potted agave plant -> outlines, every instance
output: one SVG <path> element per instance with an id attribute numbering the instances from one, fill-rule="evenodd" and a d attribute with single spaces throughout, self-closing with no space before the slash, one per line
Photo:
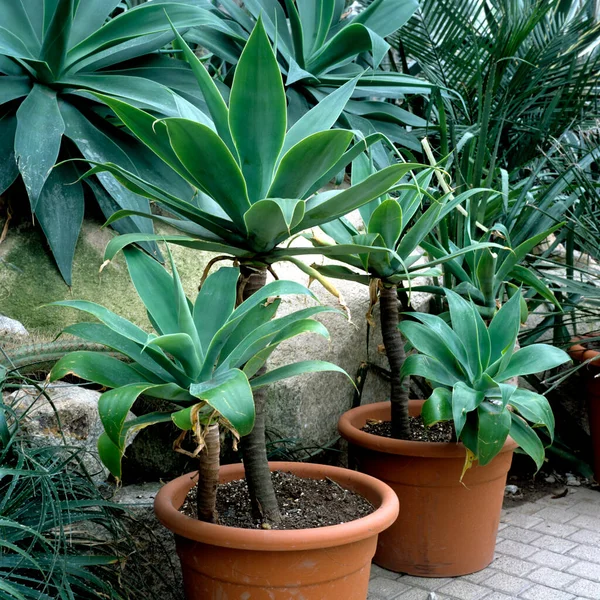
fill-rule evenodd
<path id="1" fill-rule="evenodd" d="M 533 459 L 539 469 L 544 459 L 544 447 L 533 428 L 542 427 L 553 437 L 554 420 L 549 404 L 544 397 L 515 385 L 515 378 L 553 368 L 569 360 L 565 351 L 539 343 L 515 351 L 521 316 L 520 293 L 514 294 L 486 325 L 475 304 L 446 289 L 450 323 L 435 315 L 412 313 L 398 327 L 418 353 L 410 354 L 400 368 L 399 377 L 422 376 L 432 384 L 433 392 L 427 401 L 405 401 L 411 419 L 420 420 L 427 427 L 446 422 L 451 424 L 447 441 L 419 441 L 386 437 L 362 431 L 369 420 L 390 421 L 390 403 L 361 406 L 344 414 L 340 421 L 340 432 L 350 443 L 361 471 L 388 482 L 398 495 L 402 509 L 396 522 L 379 540 L 375 562 L 388 569 L 428 577 L 458 576 L 483 569 L 492 561 L 506 478 L 514 449 L 518 446 Z"/>
<path id="2" fill-rule="evenodd" d="M 319 305 L 301 309 L 279 318 L 274 318 L 280 300 L 270 297 L 293 294 L 314 297 L 308 289 L 295 282 L 277 281 L 267 284 L 243 302 L 237 303 L 239 268 L 223 267 L 207 278 L 193 303 L 186 297 L 174 264 L 171 273 L 140 250 L 129 248 L 124 251 L 132 281 L 147 310 L 155 333 L 149 333 L 92 301 L 63 301 L 54 304 L 74 308 L 94 316 L 98 322 L 83 322 L 68 327 L 65 332 L 107 347 L 121 355 L 126 361 L 106 354 L 83 351 L 67 354 L 51 369 L 51 381 L 72 374 L 110 389 L 99 398 L 99 413 L 105 430 L 97 444 L 101 460 L 117 479 L 121 474 L 121 461 L 129 434 L 138 429 L 162 422 L 172 422 L 183 431 L 175 446 L 182 451 L 183 438 L 191 436 L 195 450 L 183 450 L 198 457 L 198 472 L 181 476 L 160 489 L 155 505 L 158 519 L 176 534 L 177 549 L 182 563 L 186 595 L 188 599 L 266 597 L 284 600 L 291 597 L 324 598 L 343 591 L 348 599 L 365 600 L 371 560 L 375 550 L 377 533 L 393 523 L 399 507 L 394 492 L 385 484 L 369 476 L 334 467 L 297 463 L 270 463 L 271 470 L 284 470 L 306 479 L 328 479 L 336 485 L 361 495 L 375 507 L 374 511 L 353 521 L 313 529 L 287 530 L 248 529 L 219 525 L 215 507 L 218 484 L 244 478 L 244 467 L 240 463 L 219 468 L 219 426 L 229 429 L 235 436 L 248 435 L 255 423 L 254 391 L 284 378 L 317 371 L 345 372 L 334 364 L 318 360 L 297 362 L 265 372 L 265 361 L 281 342 L 309 331 L 328 337 L 327 329 L 312 316 L 337 309 Z M 173 408 L 125 420 L 136 399 L 142 394 L 172 403 Z M 195 486 L 197 520 L 178 511 Z M 245 447 L 245 466 L 250 458 Z M 250 487 L 250 498 L 257 499 Z"/>
<path id="3" fill-rule="evenodd" d="M 86 175 L 109 172 L 126 188 L 159 204 L 170 215 L 149 215 L 130 210 L 117 211 L 109 220 L 109 224 L 133 216 L 149 218 L 174 228 L 179 233 L 166 235 L 133 233 L 117 236 L 107 246 L 104 257 L 108 262 L 123 248 L 131 244 L 163 241 L 218 254 L 208 266 L 207 273 L 216 261 L 230 260 L 239 265 L 238 298 L 245 301 L 265 285 L 268 271 L 279 261 L 289 261 L 336 293 L 331 284 L 314 269 L 303 263 L 298 257 L 318 253 L 330 256 L 360 252 L 390 254 L 389 248 L 354 243 L 350 246 L 318 248 L 283 245 L 289 238 L 309 229 L 337 219 L 383 195 L 413 169 L 422 165 L 407 163 L 395 164 L 373 173 L 349 188 L 320 191 L 370 146 L 384 138 L 380 133 L 362 137 L 352 131 L 333 127 L 354 90 L 356 78 L 346 82 L 288 127 L 286 94 L 278 64 L 261 19 L 259 19 L 236 65 L 231 91 L 227 102 L 199 60 L 175 30 L 176 39 L 196 78 L 212 119 L 204 122 L 183 118 L 157 118 L 152 114 L 119 99 L 99 96 L 121 121 L 125 129 L 145 144 L 169 167 L 199 191 L 193 200 L 171 194 L 138 174 L 111 163 L 96 164 Z M 267 525 L 277 524 L 281 516 L 270 481 L 264 434 L 265 396 L 259 388 L 254 395 L 256 425 L 248 435 L 242 435 L 241 446 L 246 452 L 246 476 L 257 495 L 255 514 Z"/>

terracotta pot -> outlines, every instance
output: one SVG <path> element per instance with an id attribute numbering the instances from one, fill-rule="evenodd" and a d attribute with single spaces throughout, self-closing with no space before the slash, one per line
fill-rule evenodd
<path id="1" fill-rule="evenodd" d="M 376 508 L 375 512 L 367 516 L 344 524 L 304 530 L 251 530 L 203 523 L 182 514 L 178 510 L 195 482 L 192 474 L 181 476 L 163 487 L 155 498 L 155 511 L 159 520 L 175 534 L 177 551 L 182 564 L 185 592 L 187 600 L 289 600 L 293 598 L 307 600 L 366 600 L 371 561 L 376 548 L 377 535 L 392 524 L 398 515 L 398 500 L 393 491 L 385 484 L 371 477 L 346 469 L 316 464 L 272 462 L 270 469 L 288 471 L 300 477 L 317 479 L 328 478 L 368 499 Z M 244 473 L 242 464 L 222 466 L 219 477 L 222 483 L 243 478 Z"/>
<path id="2" fill-rule="evenodd" d="M 597 359 L 593 362 L 591 362 L 580 370 L 584 375 L 587 394 L 587 406 L 589 423 L 593 449 L 594 471 L 594 476 L 596 481 L 600 482 L 600 357 L 600 352 L 587 348 L 580 344 L 575 344 L 568 349 L 570 357 L 576 362 L 581 363 L 591 359 Z"/>
<path id="3" fill-rule="evenodd" d="M 424 577 L 443 577 L 463 575 L 481 570 L 490 564 L 493 558 L 507 474 L 516 444 L 509 438 L 498 456 L 485 467 L 475 465 L 466 473 L 462 484 L 460 478 L 465 459 L 465 447 L 461 444 L 396 440 L 366 433 L 360 430 L 368 419 L 390 420 L 390 402 L 384 402 L 357 407 L 342 415 L 339 424 L 340 434 L 350 442 L 350 452 L 359 470 L 384 481 L 394 489 L 400 502 L 400 514 L 395 523 L 385 532 L 380 535 L 374 562 L 389 570 Z M 410 415 L 419 415 L 424 401 L 410 401 Z"/>

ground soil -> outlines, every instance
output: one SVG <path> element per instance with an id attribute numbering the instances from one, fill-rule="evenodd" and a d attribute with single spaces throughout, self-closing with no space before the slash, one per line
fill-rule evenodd
<path id="1" fill-rule="evenodd" d="M 455 440 L 454 431 L 454 427 L 452 422 L 444 422 L 436 424 L 431 427 L 426 427 L 421 416 L 416 417 L 410 416 L 411 438 L 412 441 L 441 442 L 449 442 Z M 391 437 L 391 422 L 372 419 L 368 421 L 361 430 L 374 435 L 384 437 Z"/>
<path id="2" fill-rule="evenodd" d="M 361 496 L 342 487 L 331 479 L 316 480 L 300 478 L 288 472 L 276 471 L 271 474 L 283 519 L 281 525 L 270 527 L 276 529 L 300 529 L 315 528 L 345 523 L 371 514 L 375 509 L 368 501 Z M 220 525 L 250 529 L 258 529 L 262 527 L 261 523 L 252 518 L 247 484 L 245 480 L 237 480 L 219 486 L 217 494 L 217 510 Z M 196 488 L 193 487 L 180 511 L 196 519 Z"/>

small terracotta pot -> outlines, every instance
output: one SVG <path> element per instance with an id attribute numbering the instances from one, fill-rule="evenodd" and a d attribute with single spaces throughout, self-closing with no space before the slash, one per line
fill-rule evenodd
<path id="1" fill-rule="evenodd" d="M 386 482 L 397 493 L 400 504 L 400 514 L 395 523 L 385 532 L 380 535 L 374 562 L 389 570 L 424 577 L 443 577 L 464 575 L 478 571 L 488 566 L 493 559 L 507 475 L 516 443 L 509 438 L 498 456 L 484 468 L 475 464 L 466 473 L 462 483 L 460 479 L 465 460 L 465 447 L 461 444 L 397 440 L 374 435 L 361 431 L 368 419 L 389 421 L 391 412 L 389 401 L 357 407 L 345 413 L 339 421 L 339 432 L 350 444 L 350 452 L 359 470 Z M 412 416 L 419 415 L 424 401 L 410 401 L 409 409 Z"/>
<path id="2" fill-rule="evenodd" d="M 271 470 L 289 471 L 302 478 L 322 479 L 328 477 L 343 487 L 358 493 L 370 501 L 377 508 L 371 515 L 343 524 L 305 530 L 251 530 L 204 523 L 186 516 L 178 511 L 195 482 L 193 473 L 182 476 L 165 485 L 155 497 L 155 511 L 159 520 L 175 534 L 177 551 L 182 565 L 185 592 L 187 600 L 289 600 L 293 598 L 308 600 L 366 600 L 371 561 L 376 548 L 377 535 L 392 524 L 398 515 L 398 501 L 394 491 L 385 484 L 369 476 L 346 469 L 324 465 L 273 461 L 270 465 Z M 244 470 L 241 464 L 223 466 L 220 470 L 220 483 L 244 478 Z"/>
<path id="3" fill-rule="evenodd" d="M 596 359 L 580 370 L 585 375 L 585 383 L 587 394 L 587 402 L 588 416 L 593 449 L 594 471 L 594 478 L 600 483 L 600 357 L 600 352 L 587 348 L 580 344 L 575 344 L 568 349 L 569 356 L 576 362 L 581 363 L 591 359 Z"/>

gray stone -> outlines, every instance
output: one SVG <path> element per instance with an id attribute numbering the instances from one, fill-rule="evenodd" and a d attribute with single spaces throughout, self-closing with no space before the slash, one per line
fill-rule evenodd
<path id="1" fill-rule="evenodd" d="M 104 429 L 98 414 L 98 400 L 101 393 L 74 385 L 62 384 L 53 384 L 45 387 L 43 395 L 36 387 L 24 387 L 7 396 L 5 402 L 13 409 L 20 420 L 22 430 L 36 447 L 64 445 L 81 450 L 82 461 L 94 481 L 99 484 L 107 478 L 108 471 L 100 462 L 97 451 L 97 441 Z M 134 418 L 133 414 L 129 412 L 128 419 Z M 136 433 L 133 433 L 128 442 L 132 440 Z"/>
<path id="2" fill-rule="evenodd" d="M 30 335 L 25 326 L 21 322 L 3 315 L 0 315 L 0 337 L 11 337 L 15 336 L 22 337 Z"/>

